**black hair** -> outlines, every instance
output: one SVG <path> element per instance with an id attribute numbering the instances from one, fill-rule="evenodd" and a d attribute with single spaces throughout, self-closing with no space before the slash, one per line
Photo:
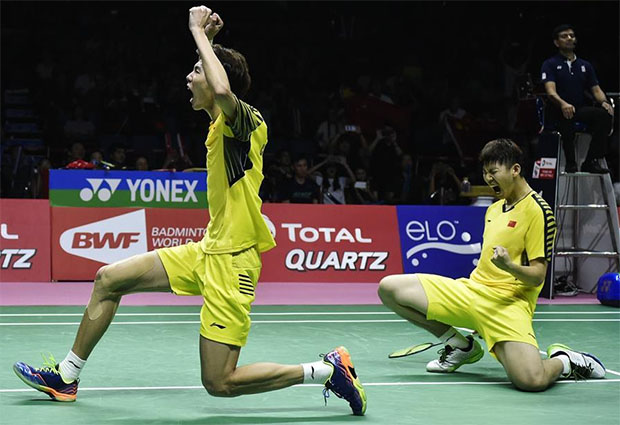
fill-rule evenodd
<path id="1" fill-rule="evenodd" d="M 513 141 L 510 139 L 500 138 L 488 142 L 483 148 L 479 156 L 480 162 L 484 165 L 498 163 L 507 167 L 510 167 L 517 163 L 520 165 L 523 173 L 523 152 L 519 146 Z"/>
<path id="2" fill-rule="evenodd" d="M 567 30 L 573 30 L 574 32 L 574 28 L 572 25 L 568 24 L 562 24 L 555 27 L 552 32 L 552 38 L 553 40 L 557 40 L 560 33 Z"/>
<path id="3" fill-rule="evenodd" d="M 310 161 L 308 158 L 308 156 L 302 153 L 300 154 L 295 155 L 293 162 L 292 160 L 293 165 L 302 160 L 306 160 L 307 163 L 310 168 Z"/>
<path id="4" fill-rule="evenodd" d="M 251 79 L 247 62 L 244 56 L 234 49 L 224 47 L 216 43 L 213 47 L 214 52 L 218 58 L 225 70 L 229 81 L 231 90 L 238 98 L 243 99 L 249 90 L 251 83 Z"/>
<path id="5" fill-rule="evenodd" d="M 334 191 L 341 189 L 340 179 L 338 174 L 337 172 L 333 179 L 333 187 Z M 330 184 L 329 182 L 329 178 L 325 175 L 323 178 L 322 182 L 322 186 L 323 190 L 325 190 L 329 189 Z M 329 166 L 335 167 L 338 172 L 337 168 L 338 164 L 338 163 L 333 162 L 329 162 L 326 167 L 327 168 L 331 167 Z"/>

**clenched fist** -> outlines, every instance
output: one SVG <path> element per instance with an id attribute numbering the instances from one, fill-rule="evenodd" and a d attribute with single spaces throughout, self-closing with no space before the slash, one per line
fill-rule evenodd
<path id="1" fill-rule="evenodd" d="M 189 11 L 189 29 L 194 30 L 198 29 L 206 31 L 207 24 L 209 23 L 209 19 L 212 13 L 211 9 L 210 9 L 205 6 L 201 6 L 197 7 L 192 7 Z"/>
<path id="2" fill-rule="evenodd" d="M 509 270 L 509 265 L 512 261 L 508 253 L 507 249 L 501 246 L 494 247 L 494 252 L 491 261 L 493 264 L 502 270 L 507 271 Z"/>
<path id="3" fill-rule="evenodd" d="M 205 34 L 209 40 L 213 40 L 215 36 L 223 27 L 224 23 L 220 16 L 216 13 L 212 13 L 208 19 L 205 28 Z"/>

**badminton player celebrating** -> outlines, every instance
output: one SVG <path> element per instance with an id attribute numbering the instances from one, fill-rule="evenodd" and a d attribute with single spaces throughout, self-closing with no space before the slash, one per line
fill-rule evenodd
<path id="1" fill-rule="evenodd" d="M 533 315 L 551 257 L 556 229 L 555 221 L 551 208 L 527 183 L 521 173 L 522 151 L 513 141 L 505 139 L 497 139 L 486 144 L 480 155 L 485 180 L 501 199 L 490 206 L 486 212 L 482 251 L 479 261 L 469 278 L 454 279 L 429 274 L 394 275 L 383 278 L 379 287 L 379 295 L 385 305 L 404 318 L 436 335 L 443 345 L 439 358 L 428 363 L 426 367 L 429 372 L 453 372 L 463 365 L 479 361 L 485 353 L 479 343 L 471 336 L 464 336 L 453 327 L 463 327 L 477 330 L 484 339 L 491 354 L 499 360 L 513 384 L 519 389 L 527 391 L 543 391 L 559 378 L 604 378 L 605 368 L 597 358 L 589 354 L 575 351 L 561 344 L 553 344 L 547 348 L 548 359 L 542 361 L 532 326 Z M 401 355 L 418 352 L 415 346 Z"/>
<path id="2" fill-rule="evenodd" d="M 14 371 L 27 384 L 60 401 L 74 401 L 77 395 L 78 377 L 91 353 L 111 322 L 123 295 L 138 292 L 172 292 L 178 295 L 203 295 L 204 303 L 201 310 L 200 349 L 202 383 L 210 395 L 227 397 L 270 391 L 304 383 L 319 383 L 348 401 L 354 414 L 363 415 L 366 409 L 366 397 L 346 348 L 339 347 L 326 354 L 320 361 L 298 365 L 282 365 L 271 363 L 260 363 L 237 367 L 241 347 L 245 345 L 250 328 L 249 314 L 261 268 L 260 254 L 274 247 L 275 242 L 261 214 L 261 201 L 258 194 L 262 179 L 263 152 L 267 141 L 267 127 L 260 113 L 241 99 L 247 92 L 251 82 L 245 58 L 237 51 L 212 44 L 212 39 L 223 26 L 221 18 L 205 6 L 191 8 L 189 12 L 189 28 L 197 46 L 200 58 L 186 78 L 193 110 L 207 112 L 211 119 L 206 144 L 207 179 L 210 220 L 202 241 L 142 254 L 102 268 L 97 273 L 92 295 L 83 317 L 72 349 L 59 365 L 52 360 L 42 368 L 34 368 L 20 361 L 14 365 Z"/>

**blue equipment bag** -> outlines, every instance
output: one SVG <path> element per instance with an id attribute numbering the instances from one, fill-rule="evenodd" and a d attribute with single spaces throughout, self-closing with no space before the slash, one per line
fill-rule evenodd
<path id="1" fill-rule="evenodd" d="M 602 304 L 616 307 L 620 307 L 620 273 L 607 273 L 599 277 L 597 289 L 597 298 Z"/>

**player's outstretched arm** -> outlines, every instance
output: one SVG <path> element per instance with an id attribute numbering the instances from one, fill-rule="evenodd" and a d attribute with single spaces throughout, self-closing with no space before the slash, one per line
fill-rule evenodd
<path id="1" fill-rule="evenodd" d="M 213 89 L 216 104 L 221 108 L 226 117 L 233 121 L 236 117 L 236 102 L 235 97 L 231 91 L 229 81 L 224 68 L 214 52 L 207 35 L 208 27 L 211 23 L 212 10 L 204 6 L 198 7 L 192 7 L 189 11 L 189 27 L 198 49 L 206 79 L 208 84 Z"/>

